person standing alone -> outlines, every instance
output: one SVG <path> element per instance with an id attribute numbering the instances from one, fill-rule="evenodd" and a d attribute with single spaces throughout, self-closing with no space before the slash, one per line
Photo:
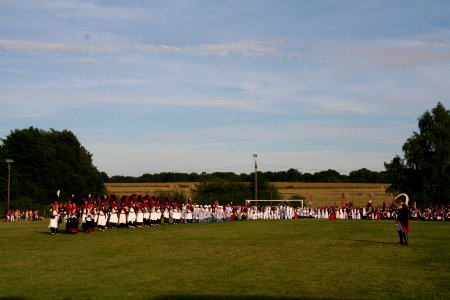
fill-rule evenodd
<path id="1" fill-rule="evenodd" d="M 400 239 L 399 242 L 400 245 L 408 245 L 409 240 L 408 235 L 410 231 L 409 210 L 408 206 L 409 200 L 409 198 L 407 194 L 403 193 L 398 195 L 394 198 L 398 201 L 399 201 L 399 205 L 397 214 L 396 219 L 396 229 L 398 233 Z"/>

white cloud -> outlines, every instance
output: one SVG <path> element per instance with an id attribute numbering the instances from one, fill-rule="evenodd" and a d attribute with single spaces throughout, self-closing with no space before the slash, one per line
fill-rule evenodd
<path id="1" fill-rule="evenodd" d="M 168 45 L 140 44 L 95 45 L 73 44 L 53 42 L 38 42 L 26 40 L 15 40 L 0 38 L 0 48 L 10 51 L 41 52 L 83 53 L 100 54 L 106 54 L 132 51 L 153 54 L 161 54 L 165 53 L 180 54 L 207 55 L 229 56 L 233 55 L 244 56 L 254 56 L 281 57 L 280 51 L 272 47 L 266 46 L 260 42 L 248 41 L 243 41 L 226 44 L 209 44 L 187 47 L 179 47 Z"/>
<path id="2" fill-rule="evenodd" d="M 394 41 L 380 41 L 368 47 L 361 47 L 348 45 L 334 46 L 327 45 L 317 46 L 306 46 L 296 45 L 297 48 L 293 48 L 285 42 L 249 40 L 218 44 L 203 44 L 188 46 L 178 46 L 163 44 L 126 43 L 114 44 L 74 44 L 58 42 L 40 42 L 28 40 L 17 40 L 0 38 L 0 49 L 11 51 L 38 53 L 52 53 L 89 54 L 93 55 L 127 53 L 132 52 L 152 54 L 212 55 L 226 57 L 232 56 L 253 57 L 265 57 L 286 60 L 294 60 L 302 62 L 314 61 L 334 65 L 344 61 L 353 61 L 352 66 L 358 58 L 365 60 L 372 64 L 407 66 L 437 64 L 450 62 L 450 56 L 449 37 L 445 34 L 434 36 L 418 37 L 414 40 Z"/>
<path id="3" fill-rule="evenodd" d="M 256 56 L 281 57 L 280 51 L 277 49 L 263 45 L 262 43 L 250 41 L 243 41 L 226 44 L 217 44 L 201 45 L 192 49 L 194 53 L 204 55 L 213 55 L 228 56 L 233 55 Z"/>
<path id="4" fill-rule="evenodd" d="M 119 45 L 90 45 L 74 44 L 60 43 L 38 42 L 23 40 L 0 39 L 0 48 L 11 51 L 41 52 L 52 52 L 75 53 L 114 53 L 128 51 L 136 51 L 155 54 L 158 53 L 179 53 L 183 51 L 179 48 L 165 45 L 139 44 Z"/>

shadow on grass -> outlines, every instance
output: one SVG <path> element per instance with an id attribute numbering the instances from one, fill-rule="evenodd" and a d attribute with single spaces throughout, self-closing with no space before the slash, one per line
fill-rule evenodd
<path id="1" fill-rule="evenodd" d="M 51 235 L 51 232 L 49 231 L 33 231 L 36 233 L 48 235 Z M 1 297 L 0 300 L 2 299 Z"/>
<path id="2" fill-rule="evenodd" d="M 394 245 L 397 243 L 395 242 L 378 241 L 370 240 L 360 240 L 346 239 L 342 239 L 342 240 L 355 242 L 367 244 L 379 244 Z"/>
<path id="3" fill-rule="evenodd" d="M 57 235 L 74 235 L 73 233 L 69 233 L 64 230 L 61 230 L 57 232 Z M 51 232 L 49 231 L 34 231 L 34 233 L 36 233 L 46 235 L 51 235 Z M 80 230 L 79 232 L 82 233 L 84 232 Z M 0 298 L 0 300 L 2 300 L 2 298 Z"/>
<path id="4" fill-rule="evenodd" d="M 290 300 L 303 299 L 318 299 L 320 298 L 308 297 L 297 297 L 275 296 L 258 296 L 224 295 L 165 295 L 157 297 L 149 297 L 143 299 L 170 300 L 174 299 L 199 300 L 208 300 L 206 299 L 224 300 L 228 299 L 235 300 L 240 299 L 246 300 L 244 299 L 255 300 L 263 299 L 272 300 L 279 300 L 286 299 Z M 26 300 L 30 298 L 27 298 L 18 296 L 4 297 L 0 296 L 0 300 Z M 319 299 L 332 299 L 330 298 L 322 297 Z M 73 299 L 67 298 L 62 298 L 65 300 L 71 300 Z"/>
<path id="5" fill-rule="evenodd" d="M 217 300 L 236 299 L 247 299 L 254 300 L 265 299 L 269 300 L 294 299 L 307 299 L 303 297 L 297 297 L 275 296 L 255 296 L 233 295 L 164 295 L 162 296 L 145 298 L 147 299 L 168 300 L 175 299 L 200 300 L 213 299 Z M 324 299 L 326 298 L 321 298 Z"/>

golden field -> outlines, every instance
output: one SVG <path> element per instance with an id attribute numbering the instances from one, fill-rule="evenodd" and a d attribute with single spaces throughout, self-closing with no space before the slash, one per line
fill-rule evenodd
<path id="1" fill-rule="evenodd" d="M 273 182 L 272 184 L 278 189 L 284 200 L 288 200 L 294 197 L 303 197 L 305 200 L 305 205 L 309 205 L 310 203 L 314 206 L 335 205 L 340 205 L 345 202 L 352 202 L 356 205 L 361 206 L 370 201 L 376 206 L 380 206 L 384 203 L 389 204 L 393 201 L 393 195 L 385 192 L 390 184 L 358 183 L 316 183 L 294 182 Z M 178 182 L 174 183 L 109 183 L 105 184 L 108 193 L 118 195 L 143 194 L 156 194 L 166 192 L 177 193 L 181 193 L 189 197 L 191 196 L 191 190 L 195 187 L 196 183 L 190 182 Z"/>
<path id="2" fill-rule="evenodd" d="M 156 194 L 164 192 L 178 193 L 182 193 L 188 197 L 190 196 L 191 189 L 193 189 L 196 183 L 190 182 L 173 182 L 169 183 L 105 183 L 106 190 L 110 194 L 122 195 L 139 194 L 143 195 L 148 194 Z"/>

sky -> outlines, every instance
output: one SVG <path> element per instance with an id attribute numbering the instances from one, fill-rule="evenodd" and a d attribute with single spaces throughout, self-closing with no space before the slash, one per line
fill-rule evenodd
<path id="1" fill-rule="evenodd" d="M 450 1 L 442 1 L 348 1 L 305 0 L 163 1 L 0 0 L 0 138 L 5 139 L 13 130 L 34 127 L 45 130 L 71 130 L 92 155 L 94 166 L 110 175 L 140 176 L 145 173 L 176 172 L 224 172 L 253 173 L 256 153 L 259 171 L 281 171 L 294 168 L 305 174 L 332 169 L 344 174 L 363 168 L 379 172 L 397 155 L 403 156 L 402 145 L 417 130 L 417 119 L 426 111 L 431 111 L 440 101 L 448 110 L 450 102 Z"/>

